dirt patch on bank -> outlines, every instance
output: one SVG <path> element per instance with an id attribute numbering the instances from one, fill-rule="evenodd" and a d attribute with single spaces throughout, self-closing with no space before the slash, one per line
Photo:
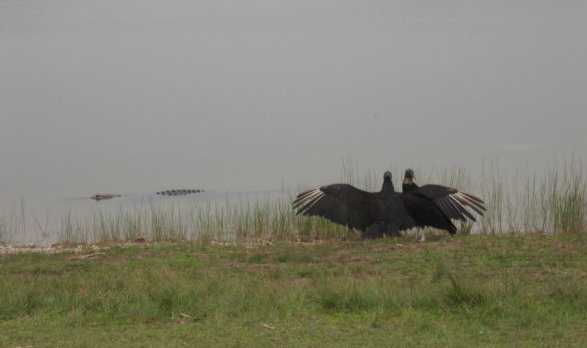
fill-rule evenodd
<path id="1" fill-rule="evenodd" d="M 95 245 L 69 245 L 61 246 L 63 245 L 44 246 L 28 245 L 20 246 L 0 245 L 0 255 L 7 255 L 25 253 L 32 253 L 55 254 L 67 252 L 74 253 L 80 253 L 95 250 L 101 250 L 105 248 Z"/>

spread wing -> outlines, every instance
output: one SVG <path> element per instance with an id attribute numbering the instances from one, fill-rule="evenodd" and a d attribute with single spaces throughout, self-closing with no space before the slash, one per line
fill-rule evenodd
<path id="1" fill-rule="evenodd" d="M 299 194 L 292 204 L 297 213 L 307 216 L 321 216 L 341 225 L 365 231 L 377 218 L 371 208 L 375 203 L 378 193 L 372 193 L 360 190 L 349 184 L 334 184 L 310 190 Z"/>
<path id="2" fill-rule="evenodd" d="M 484 203 L 484 201 L 477 197 L 467 193 L 461 192 L 456 189 L 440 185 L 424 185 L 415 190 L 411 191 L 411 193 L 424 197 L 432 201 L 440 210 L 444 215 L 450 219 L 456 219 L 464 221 L 468 218 L 474 221 L 476 221 L 475 217 L 465 208 L 470 208 L 478 214 L 482 216 L 486 210 Z"/>

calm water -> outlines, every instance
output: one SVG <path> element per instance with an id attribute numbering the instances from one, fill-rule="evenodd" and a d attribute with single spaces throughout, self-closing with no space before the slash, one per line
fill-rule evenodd
<path id="1" fill-rule="evenodd" d="M 26 234 L 16 239 L 25 242 L 39 239 L 39 225 L 54 225 L 71 209 L 82 216 L 95 202 L 68 199 L 100 193 L 126 193 L 140 195 L 171 188 L 199 188 L 226 191 L 255 191 L 339 182 L 341 159 L 350 158 L 362 169 L 382 172 L 390 167 L 399 173 L 408 166 L 426 173 L 454 165 L 478 177 L 484 164 L 496 160 L 504 170 L 543 173 L 556 161 L 573 156 L 584 162 L 587 158 L 587 98 L 587 42 L 587 3 L 583 1 L 222 1 L 17 1 L 0 1 L 0 193 L 0 216 L 6 215 L 23 200 L 29 221 Z"/>

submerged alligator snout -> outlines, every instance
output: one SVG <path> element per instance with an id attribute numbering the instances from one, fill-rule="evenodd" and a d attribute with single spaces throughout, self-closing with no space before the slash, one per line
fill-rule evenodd
<path id="1" fill-rule="evenodd" d="M 119 194 L 96 194 L 90 197 L 93 199 L 97 201 L 103 200 L 110 199 L 117 197 L 121 197 L 121 195 Z"/>

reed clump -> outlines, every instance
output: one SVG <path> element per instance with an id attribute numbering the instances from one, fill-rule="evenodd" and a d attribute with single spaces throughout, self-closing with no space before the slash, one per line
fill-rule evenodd
<path id="1" fill-rule="evenodd" d="M 12 237 L 20 233 L 25 233 L 27 228 L 26 222 L 25 205 L 23 199 L 18 206 L 14 206 L 10 209 L 6 215 L 0 216 L 0 243 L 8 240 Z"/>

